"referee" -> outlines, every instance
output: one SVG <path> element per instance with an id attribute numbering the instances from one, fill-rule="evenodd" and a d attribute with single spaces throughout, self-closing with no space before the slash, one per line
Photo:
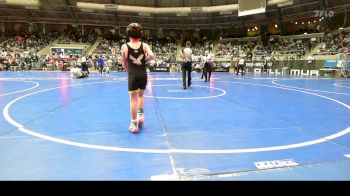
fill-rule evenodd
<path id="1" fill-rule="evenodd" d="M 190 47 L 191 47 L 191 42 L 189 41 L 186 42 L 186 46 L 182 51 L 182 52 L 180 56 L 184 61 L 183 66 L 182 64 L 182 69 L 183 85 L 183 89 L 185 89 L 191 85 L 191 76 L 192 66 L 193 56 L 192 51 Z M 188 81 L 186 86 L 186 71 L 187 73 Z"/>

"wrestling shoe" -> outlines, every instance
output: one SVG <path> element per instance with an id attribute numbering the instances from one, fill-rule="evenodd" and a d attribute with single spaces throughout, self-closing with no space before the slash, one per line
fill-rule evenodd
<path id="1" fill-rule="evenodd" d="M 138 126 L 142 126 L 144 122 L 144 114 L 143 113 L 139 113 L 137 114 Z"/>
<path id="2" fill-rule="evenodd" d="M 132 121 L 129 127 L 129 131 L 135 134 L 139 133 L 137 121 L 134 121 L 133 123 Z"/>

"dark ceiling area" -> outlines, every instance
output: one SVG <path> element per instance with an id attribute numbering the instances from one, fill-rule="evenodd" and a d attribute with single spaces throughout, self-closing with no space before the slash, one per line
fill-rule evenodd
<path id="1" fill-rule="evenodd" d="M 266 24 L 279 21 L 284 22 L 292 22 L 317 18 L 314 11 L 321 10 L 330 10 L 337 14 L 346 12 L 350 10 L 350 0 L 293 0 L 293 4 L 284 7 L 280 7 L 276 5 L 268 5 L 265 13 L 240 17 L 237 10 L 227 13 L 211 12 L 213 13 L 191 13 L 184 16 L 173 14 L 146 14 L 130 12 L 124 12 L 112 10 L 82 10 L 76 5 L 79 3 L 110 4 L 116 5 L 141 6 L 154 8 L 173 7 L 201 7 L 237 4 L 239 0 L 40 0 L 40 7 L 32 7 L 17 5 L 9 5 L 0 0 L 0 22 L 17 22 L 36 23 L 59 24 L 70 24 L 100 26 L 113 26 L 122 27 L 126 26 L 131 22 L 138 22 L 147 28 L 222 28 L 240 25 L 255 25 Z"/>

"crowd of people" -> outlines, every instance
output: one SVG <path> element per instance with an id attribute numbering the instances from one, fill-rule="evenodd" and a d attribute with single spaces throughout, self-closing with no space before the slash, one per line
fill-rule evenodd
<path id="1" fill-rule="evenodd" d="M 257 43 L 254 41 L 233 41 L 225 42 L 219 41 L 218 45 L 217 43 L 217 48 L 215 52 L 216 56 L 216 57 L 221 58 L 219 57 L 229 58 L 238 57 L 240 52 L 241 51 L 242 51 L 248 54 L 248 53 L 252 52 Z"/>
<path id="2" fill-rule="evenodd" d="M 0 35 L 0 70 L 9 70 L 11 66 L 18 66 L 24 69 L 30 69 L 39 63 L 41 59 L 37 54 L 40 50 L 51 43 L 51 41 L 58 37 L 55 32 L 51 32 L 46 34 L 24 33 L 16 32 L 10 32 L 5 34 Z"/>
<path id="3" fill-rule="evenodd" d="M 319 44 L 321 40 L 318 38 L 305 38 L 303 39 L 285 39 L 277 40 L 273 39 L 268 43 L 265 45 L 261 45 L 256 48 L 255 53 L 256 56 L 266 56 L 266 55 L 270 56 L 272 55 L 278 57 L 278 58 L 283 57 L 288 58 L 284 60 L 289 60 L 302 59 L 306 54 L 310 52 L 312 48 Z"/>
<path id="4" fill-rule="evenodd" d="M 32 70 L 37 68 L 46 69 L 49 65 L 53 66 L 53 70 L 59 70 L 64 71 L 72 68 L 81 66 L 81 58 L 85 56 L 88 66 L 100 70 L 99 61 L 103 61 L 104 69 L 120 71 L 125 71 L 122 67 L 120 58 L 121 54 L 121 45 L 127 42 L 125 38 L 116 39 L 112 39 L 108 37 L 101 38 L 99 44 L 91 55 L 82 54 L 71 54 L 53 53 L 42 56 L 38 56 L 38 52 L 59 37 L 59 44 L 86 43 L 92 45 L 97 39 L 97 35 L 93 33 L 88 33 L 83 36 L 70 32 L 64 32 L 62 36 L 57 32 L 50 32 L 46 34 L 24 33 L 9 33 L 0 35 L 0 70 L 11 70 L 11 67 L 16 67 L 16 70 Z M 341 33 L 329 34 L 321 38 L 315 37 L 311 38 L 279 39 L 272 39 L 268 42 L 264 44 L 257 41 L 242 41 L 206 40 L 206 39 L 192 43 L 191 47 L 194 57 L 193 69 L 203 68 L 202 57 L 205 56 L 205 51 L 209 51 L 213 58 L 221 58 L 231 60 L 239 60 L 241 52 L 245 54 L 245 59 L 249 61 L 256 61 L 267 59 L 272 60 L 294 60 L 303 59 L 307 60 L 310 55 L 307 55 L 314 47 L 322 43 L 322 47 L 316 52 L 316 55 L 322 55 L 337 54 L 341 52 L 348 53 L 350 42 L 350 33 Z M 153 51 L 156 57 L 148 63 L 150 67 L 169 67 L 174 64 L 178 64 L 177 53 L 184 45 L 180 46 L 182 41 L 167 37 L 157 40 L 145 40 Z M 218 63 L 212 62 L 217 66 L 223 63 Z"/>
<path id="5" fill-rule="evenodd" d="M 150 46 L 150 47 L 153 51 L 156 57 L 151 61 L 150 62 L 150 66 L 157 67 L 165 67 L 165 66 L 169 67 L 171 63 L 176 62 L 176 56 L 177 48 L 176 41 L 172 39 L 168 38 L 163 38 L 165 39 L 153 40 L 146 40 L 146 41 Z"/>
<path id="6" fill-rule="evenodd" d="M 323 55 L 332 55 L 340 53 L 349 53 L 350 41 L 350 33 L 341 32 L 341 33 L 332 34 L 328 34 L 325 38 L 324 42 L 321 48 L 318 52 L 318 54 Z"/>
<path id="7" fill-rule="evenodd" d="M 79 34 L 74 31 L 64 31 L 58 41 L 58 44 L 74 44 L 78 43 L 83 44 L 93 44 L 96 40 L 97 36 L 96 33 L 88 33 L 83 35 Z"/>

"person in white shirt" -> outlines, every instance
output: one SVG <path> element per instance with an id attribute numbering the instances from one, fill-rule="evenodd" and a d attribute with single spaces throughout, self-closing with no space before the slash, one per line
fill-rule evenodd
<path id="1" fill-rule="evenodd" d="M 84 78 L 88 77 L 89 72 L 87 62 L 87 60 L 84 54 L 79 60 L 80 60 L 81 64 L 81 68 L 74 68 L 70 69 L 72 79 L 73 78 Z"/>
<path id="2" fill-rule="evenodd" d="M 243 54 L 239 59 L 237 70 L 236 75 L 240 74 L 239 73 L 239 70 L 241 70 L 241 74 L 243 77 L 244 73 L 245 64 L 245 60 L 243 56 Z"/>
<path id="3" fill-rule="evenodd" d="M 308 58 L 308 64 L 312 64 L 315 58 L 314 59 L 314 55 L 310 55 Z"/>
<path id="4" fill-rule="evenodd" d="M 82 70 L 85 74 L 86 75 L 90 74 L 89 73 L 89 70 L 86 57 L 84 54 L 81 58 L 81 64 Z"/>
<path id="5" fill-rule="evenodd" d="M 210 80 L 212 69 L 211 65 L 212 61 L 212 57 L 211 53 L 207 50 L 205 52 L 205 56 L 202 58 L 205 64 L 204 63 L 203 73 L 205 78 L 205 82 L 210 81 Z"/>
<path id="6" fill-rule="evenodd" d="M 263 62 L 262 72 L 269 73 L 268 68 L 268 57 L 266 56 L 267 57 L 263 56 L 262 58 Z"/>
<path id="7" fill-rule="evenodd" d="M 183 49 L 181 55 L 180 55 L 184 62 L 182 66 L 182 70 L 183 84 L 183 88 L 185 89 L 191 85 L 191 76 L 192 66 L 193 56 L 192 51 L 190 47 L 191 47 L 191 43 L 192 42 L 188 41 L 186 43 L 186 48 Z M 186 83 L 186 73 L 187 71 L 188 79 L 187 86 Z"/>

